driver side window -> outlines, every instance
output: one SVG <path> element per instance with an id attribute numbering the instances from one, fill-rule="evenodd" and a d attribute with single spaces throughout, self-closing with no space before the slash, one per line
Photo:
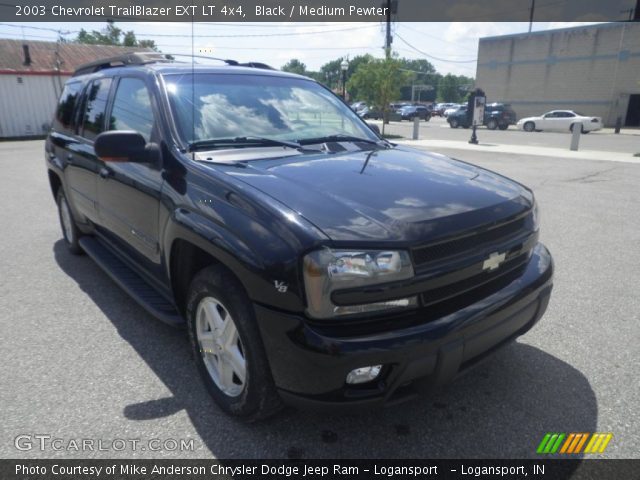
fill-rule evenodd
<path id="1" fill-rule="evenodd" d="M 150 94 L 145 84 L 140 78 L 120 78 L 117 88 L 110 119 L 109 130 L 133 130 L 141 133 L 148 143 L 151 139 L 152 132 L 154 125 L 154 120 Z"/>

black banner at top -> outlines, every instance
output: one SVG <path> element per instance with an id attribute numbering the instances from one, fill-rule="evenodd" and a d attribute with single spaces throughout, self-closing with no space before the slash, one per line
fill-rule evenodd
<path id="1" fill-rule="evenodd" d="M 527 21 L 545 22 L 550 21 L 572 22 L 585 21 L 597 22 L 638 20 L 640 0 L 522 0 L 271 0 L 0 0 L 0 22 L 15 21 L 35 22 L 42 21 L 79 22 L 112 20 L 119 21 L 159 21 L 278 22 L 368 22 L 377 21 L 422 22 L 445 21 L 474 22 Z"/>

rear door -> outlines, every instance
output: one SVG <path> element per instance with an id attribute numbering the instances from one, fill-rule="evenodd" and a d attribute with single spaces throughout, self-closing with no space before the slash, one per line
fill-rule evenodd
<path id="1" fill-rule="evenodd" d="M 94 223 L 98 221 L 97 206 L 97 175 L 101 165 L 95 154 L 93 147 L 93 139 L 104 130 L 106 106 L 111 86 L 111 78 L 105 77 L 88 82 L 83 92 L 81 104 L 79 110 L 74 141 L 69 142 L 64 160 L 66 164 L 65 177 L 74 205 L 83 216 Z"/>
<path id="2" fill-rule="evenodd" d="M 106 162 L 100 173 L 98 181 L 98 195 L 101 223 L 105 229 L 105 233 L 141 268 L 154 276 L 158 273 L 161 261 L 158 234 L 158 216 L 161 186 L 163 182 L 161 166 L 144 163 L 124 162 Z M 160 143 L 157 125 L 157 106 L 145 76 L 122 76 L 117 81 L 110 110 L 108 130 L 133 130 L 141 133 L 147 142 Z"/>
<path id="3" fill-rule="evenodd" d="M 558 129 L 564 131 L 569 131 L 572 124 L 576 122 L 576 117 L 574 113 L 567 111 L 558 112 L 559 117 L 558 122 Z"/>
<path id="4" fill-rule="evenodd" d="M 82 96 L 85 85 L 82 81 L 77 79 L 67 83 L 60 97 L 49 138 L 51 147 L 48 152 L 51 158 L 62 169 L 65 180 L 65 193 L 78 221 L 84 223 L 95 214 L 95 182 L 89 165 L 82 162 L 80 157 L 74 162 L 74 157 L 78 151 L 79 140 L 76 135 L 77 131 L 78 112 L 82 103 Z"/>

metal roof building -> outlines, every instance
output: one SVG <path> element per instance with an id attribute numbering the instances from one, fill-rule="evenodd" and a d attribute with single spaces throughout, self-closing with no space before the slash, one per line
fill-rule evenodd
<path id="1" fill-rule="evenodd" d="M 601 116 L 606 126 L 613 126 L 619 118 L 623 126 L 640 126 L 640 23 L 626 22 L 598 24 L 544 31 L 482 38 L 479 45 L 476 85 L 486 92 L 488 100 L 511 103 L 519 118 L 540 114 L 557 109 L 572 109 L 591 116 Z"/>
<path id="2" fill-rule="evenodd" d="M 79 65 L 101 58 L 115 56 L 127 52 L 139 51 L 145 49 L 111 46 L 79 44 L 73 43 L 4 39 L 0 39 L 0 138 L 43 136 L 48 130 L 57 101 L 65 82 Z"/>

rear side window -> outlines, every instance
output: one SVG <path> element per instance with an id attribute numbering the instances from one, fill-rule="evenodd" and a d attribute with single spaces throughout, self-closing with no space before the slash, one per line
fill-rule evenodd
<path id="1" fill-rule="evenodd" d="M 135 78 L 122 78 L 118 84 L 111 114 L 109 130 L 133 130 L 141 133 L 148 143 L 151 137 L 154 121 L 150 94 L 145 84 L 142 80 Z"/>
<path id="2" fill-rule="evenodd" d="M 74 116 L 74 112 L 82 87 L 82 82 L 73 82 L 65 85 L 57 106 L 54 124 L 57 131 L 63 131 L 69 133 L 73 132 L 75 128 Z"/>
<path id="3" fill-rule="evenodd" d="M 106 108 L 111 82 L 111 78 L 104 78 L 95 80 L 89 85 L 87 90 L 83 120 L 83 125 L 82 136 L 88 139 L 93 139 L 104 130 Z"/>

